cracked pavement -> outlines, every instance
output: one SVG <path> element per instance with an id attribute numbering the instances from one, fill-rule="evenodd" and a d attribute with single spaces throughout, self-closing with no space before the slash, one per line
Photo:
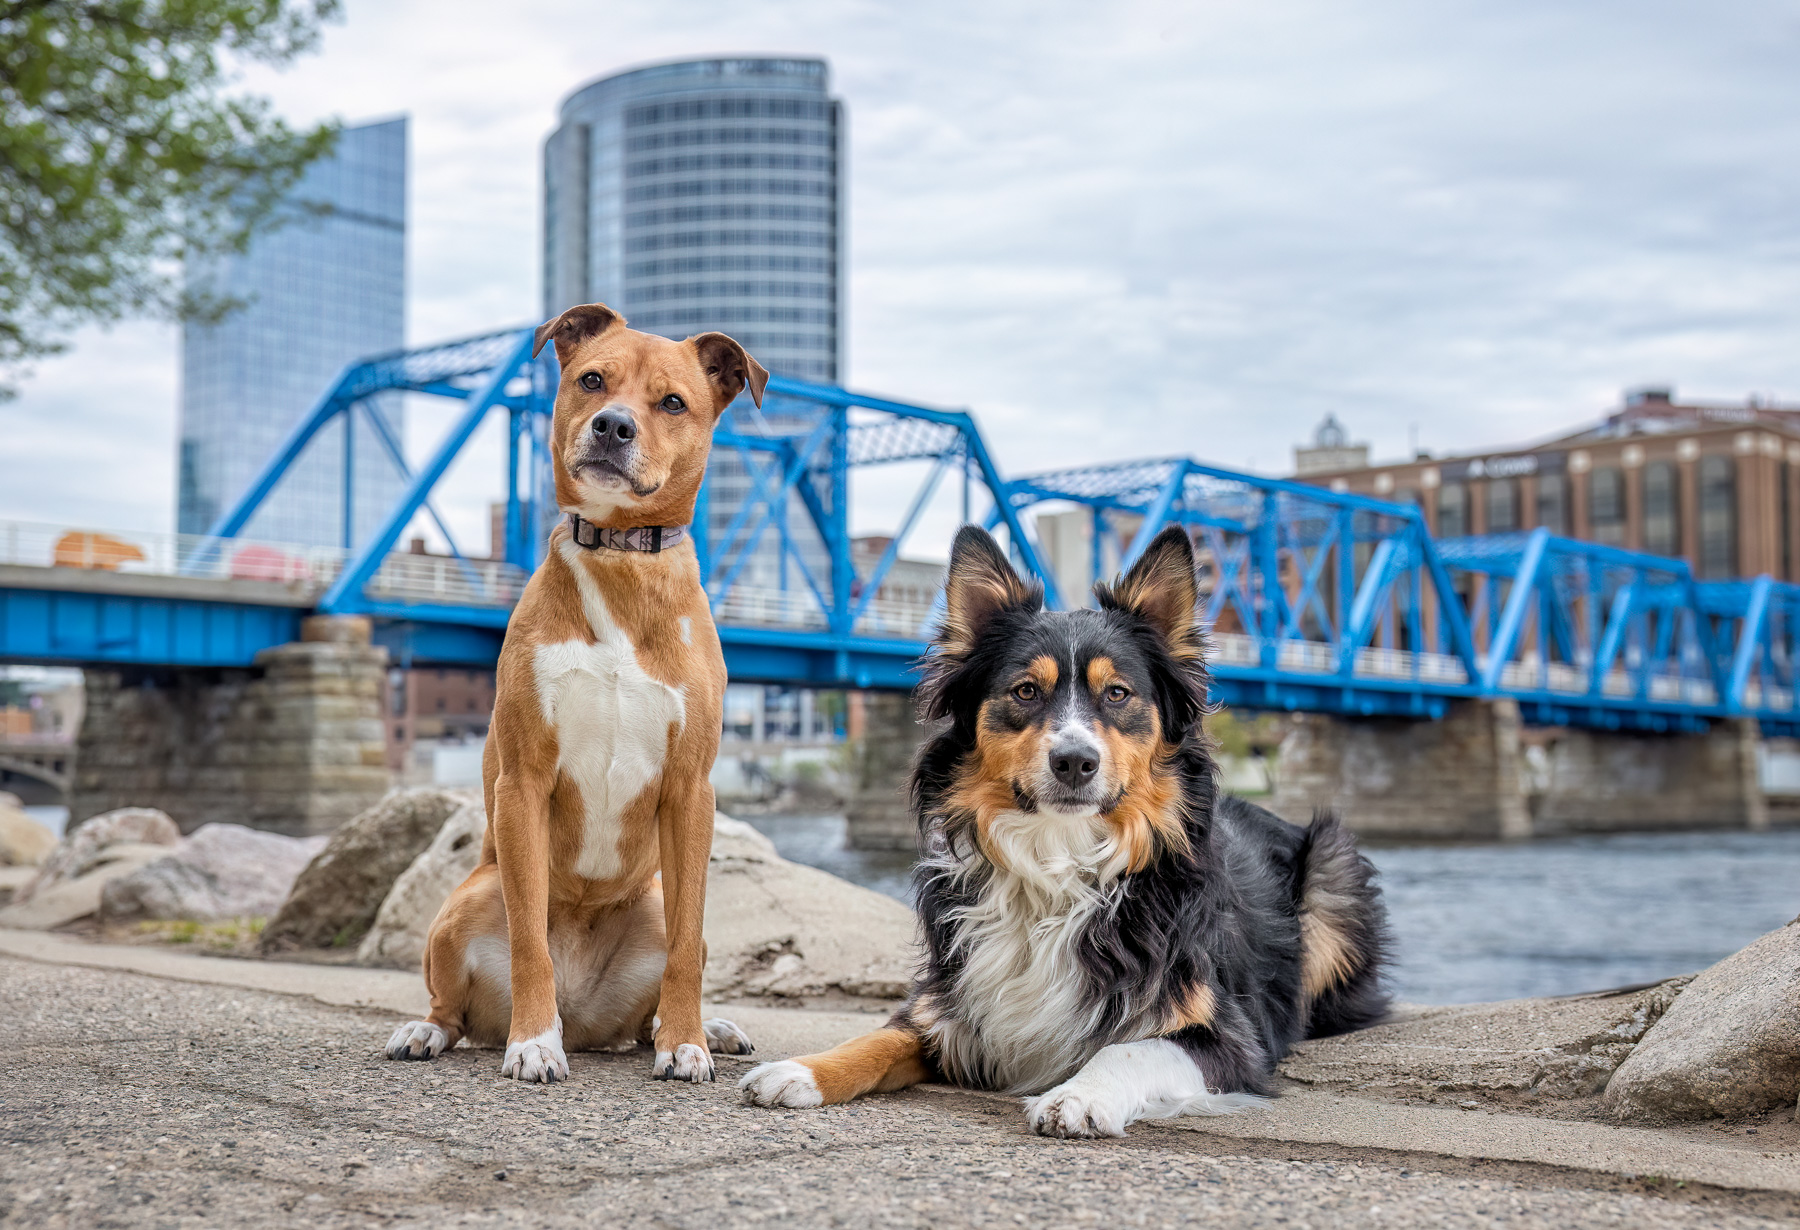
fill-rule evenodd
<path id="1" fill-rule="evenodd" d="M 722 1057 L 718 1084 L 692 1086 L 652 1081 L 648 1054 L 571 1054 L 572 1080 L 553 1086 L 524 1086 L 498 1078 L 499 1052 L 458 1049 L 431 1063 L 390 1063 L 379 1051 L 398 1019 L 389 1013 L 327 1006 L 304 998 L 0 957 L 0 1012 L 12 1053 L 0 1091 L 0 1224 L 19 1227 L 444 1224 L 727 1226 L 1197 1225 L 1282 1226 L 1752 1227 L 1793 1224 L 1800 1207 L 1791 1197 L 1692 1188 L 1663 1194 L 1554 1168 L 1470 1164 L 1380 1151 L 1245 1141 L 1156 1124 L 1138 1125 L 1124 1141 L 1057 1142 L 1028 1135 L 1016 1104 L 931 1088 L 809 1113 L 743 1107 L 732 1084 L 744 1064 Z"/>

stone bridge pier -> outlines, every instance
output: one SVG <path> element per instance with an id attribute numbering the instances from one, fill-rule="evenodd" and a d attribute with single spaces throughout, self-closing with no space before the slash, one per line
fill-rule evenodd
<path id="1" fill-rule="evenodd" d="M 380 799 L 390 786 L 385 747 L 386 650 L 371 644 L 368 619 L 315 616 L 302 621 L 302 641 L 263 650 L 249 670 L 178 669 L 131 674 L 109 669 L 86 670 L 86 709 L 80 733 L 70 802 L 72 823 L 120 806 L 152 806 L 168 812 L 186 833 L 208 822 L 231 822 L 298 836 L 326 833 Z"/>
<path id="2" fill-rule="evenodd" d="M 908 797 L 912 760 L 923 738 L 910 693 L 888 691 L 862 693 L 863 729 L 852 734 L 852 792 L 846 808 L 848 844 L 855 849 L 911 851 L 917 848 L 917 828 Z"/>
<path id="3" fill-rule="evenodd" d="M 1317 809 L 1332 808 L 1360 835 L 1395 838 L 1514 839 L 1569 833 L 1689 828 L 1768 828 L 1770 811 L 1759 774 L 1760 731 L 1753 720 L 1720 721 L 1704 734 L 1657 734 L 1523 726 L 1516 701 L 1458 701 L 1443 720 L 1348 719 L 1316 714 L 1296 715 L 1280 750 L 1272 808 L 1293 821 L 1303 821 Z"/>

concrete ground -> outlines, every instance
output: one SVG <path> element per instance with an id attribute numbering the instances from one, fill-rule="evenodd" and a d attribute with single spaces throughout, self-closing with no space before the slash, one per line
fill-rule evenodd
<path id="1" fill-rule="evenodd" d="M 653 1083 L 646 1055 L 571 1055 L 572 1080 L 554 1087 L 524 1086 L 499 1079 L 497 1052 L 459 1049 L 428 1065 L 386 1062 L 379 1047 L 421 991 L 411 975 L 223 959 L 0 932 L 0 1015 L 14 1057 L 0 1086 L 0 1226 L 450 1223 L 913 1226 L 1070 1224 L 1278 1226 L 1760 1226 L 1800 1224 L 1800 1173 L 1791 1154 L 1686 1142 L 1663 1134 L 1297 1091 L 1262 1113 L 1233 1120 L 1138 1124 L 1124 1141 L 1062 1142 L 1030 1136 L 1014 1101 L 930 1087 L 816 1112 L 777 1112 L 741 1106 L 730 1082 L 744 1065 L 725 1059 L 716 1085 Z M 880 1018 L 733 1006 L 768 1059 L 833 1041 Z"/>

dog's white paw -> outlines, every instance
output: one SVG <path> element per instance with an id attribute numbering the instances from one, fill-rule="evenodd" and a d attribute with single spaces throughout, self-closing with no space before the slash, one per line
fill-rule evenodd
<path id="1" fill-rule="evenodd" d="M 1095 1082 L 1083 1082 L 1077 1077 L 1037 1097 L 1024 1100 L 1029 1124 L 1037 1134 L 1066 1138 L 1092 1138 L 1102 1136 L 1121 1137 L 1132 1116 L 1126 1098 L 1117 1090 Z"/>
<path id="2" fill-rule="evenodd" d="M 821 1106 L 823 1099 L 812 1070 L 803 1064 L 790 1060 L 761 1063 L 742 1078 L 738 1085 L 747 1102 L 758 1105 L 808 1109 Z"/>
<path id="3" fill-rule="evenodd" d="M 679 1045 L 673 1053 L 657 1051 L 652 1076 L 659 1080 L 674 1080 L 694 1082 L 712 1081 L 715 1075 L 712 1060 L 707 1050 L 697 1045 L 684 1043 Z"/>
<path id="4" fill-rule="evenodd" d="M 732 1055 L 748 1055 L 754 1052 L 754 1046 L 744 1030 L 731 1021 L 720 1018 L 710 1018 L 701 1023 L 710 1050 L 717 1053 Z"/>
<path id="5" fill-rule="evenodd" d="M 426 1060 L 434 1058 L 447 1049 L 448 1037 L 443 1029 L 428 1021 L 418 1020 L 401 1025 L 391 1037 L 384 1051 L 390 1060 Z"/>
<path id="6" fill-rule="evenodd" d="M 551 1083 L 568 1079 L 569 1065 L 562 1044 L 562 1024 L 559 1016 L 553 1028 L 533 1038 L 509 1044 L 504 1054 L 501 1072 L 502 1076 L 530 1083 Z"/>

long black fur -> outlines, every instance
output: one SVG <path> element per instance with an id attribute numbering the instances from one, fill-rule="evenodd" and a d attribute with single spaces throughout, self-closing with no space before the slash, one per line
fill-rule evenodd
<path id="1" fill-rule="evenodd" d="M 1296 1040 L 1358 1028 L 1380 1019 L 1389 1002 L 1380 985 L 1388 950 L 1386 919 L 1373 869 L 1332 815 L 1300 828 L 1243 799 L 1216 794 L 1216 768 L 1201 726 L 1209 682 L 1197 629 L 1171 632 L 1129 605 L 1126 585 L 1099 588 L 1101 610 L 1044 612 L 1040 589 L 1019 583 L 1000 600 L 953 630 L 926 661 L 919 697 L 922 718 L 936 727 L 916 761 L 911 790 L 926 856 L 914 877 L 926 952 L 913 995 L 894 1023 L 915 1028 L 957 1013 L 957 980 L 963 961 L 956 916 L 981 890 L 984 861 L 973 876 L 944 875 L 946 849 L 977 859 L 972 816 L 958 815 L 952 798 L 957 769 L 975 753 L 979 710 L 1012 665 L 1046 652 L 1061 663 L 1103 652 L 1153 697 L 1166 737 L 1179 744 L 1171 767 L 1180 784 L 1180 813 L 1187 849 L 1164 846 L 1147 868 L 1125 876 L 1112 910 L 1099 912 L 1078 943 L 1085 1003 L 1103 1005 L 1090 1049 L 1147 1037 L 1145 1022 L 1165 1019 L 1203 983 L 1212 987 L 1217 1010 L 1211 1022 L 1167 1034 L 1194 1055 L 1212 1091 L 1269 1093 L 1274 1066 Z M 1349 940 L 1355 957 L 1349 974 L 1308 1004 L 1301 991 L 1301 912 L 1310 892 L 1330 894 L 1334 923 Z M 967 528 L 959 537 L 951 582 L 954 600 L 958 566 L 1011 571 L 990 537 Z M 1165 568 L 1183 560 L 1192 581 L 1192 551 L 1183 532 L 1171 529 L 1149 548 Z M 951 1078 L 976 1085 L 996 1083 L 983 1071 L 949 1071 Z M 925 1029 L 927 1058 L 941 1064 Z"/>

